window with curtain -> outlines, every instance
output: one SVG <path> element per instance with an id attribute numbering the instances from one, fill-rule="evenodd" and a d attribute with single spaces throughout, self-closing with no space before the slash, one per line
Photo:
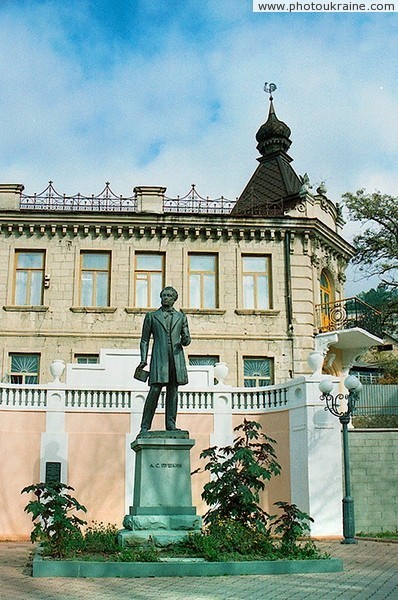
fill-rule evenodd
<path id="1" fill-rule="evenodd" d="M 39 379 L 40 354 L 31 353 L 10 353 L 10 382 L 16 384 L 37 384 Z"/>
<path id="2" fill-rule="evenodd" d="M 244 387 L 262 387 L 272 385 L 273 381 L 273 360 L 269 358 L 257 358 L 247 357 L 243 359 L 244 381 Z"/>
<path id="3" fill-rule="evenodd" d="M 35 306 L 42 305 L 43 301 L 43 287 L 44 271 L 45 255 L 44 251 L 27 251 L 17 250 L 15 264 L 15 277 L 14 300 L 15 305 L 22 306 L 26 305 L 31 306 Z"/>
<path id="4" fill-rule="evenodd" d="M 110 272 L 110 252 L 89 252 L 83 251 L 81 255 L 80 284 L 80 302 L 81 306 L 94 307 L 104 307 L 109 306 Z"/>
<path id="5" fill-rule="evenodd" d="M 189 263 L 189 308 L 209 309 L 218 307 L 218 276 L 217 255 L 213 254 L 195 254 L 188 255 Z"/>
<path id="6" fill-rule="evenodd" d="M 154 308 L 159 306 L 160 302 L 160 293 L 164 285 L 164 255 L 153 253 L 136 253 L 135 258 L 134 281 L 135 306 L 139 308 Z"/>
<path id="7" fill-rule="evenodd" d="M 243 307 L 246 309 L 266 310 L 271 308 L 270 261 L 270 257 L 265 255 L 244 255 L 242 258 L 242 272 L 243 294 Z"/>

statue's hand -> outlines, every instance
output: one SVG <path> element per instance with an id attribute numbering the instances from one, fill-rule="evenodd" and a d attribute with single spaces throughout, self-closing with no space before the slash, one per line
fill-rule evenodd
<path id="1" fill-rule="evenodd" d="M 143 361 L 141 361 L 138 366 L 141 370 L 142 369 L 147 365 L 147 362 Z"/>

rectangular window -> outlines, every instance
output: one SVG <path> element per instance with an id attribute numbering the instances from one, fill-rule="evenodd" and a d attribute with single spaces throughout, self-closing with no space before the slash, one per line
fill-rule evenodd
<path id="1" fill-rule="evenodd" d="M 42 305 L 43 299 L 43 286 L 45 254 L 43 251 L 26 251 L 16 250 L 14 303 L 19 306 L 23 305 L 34 306 Z"/>
<path id="2" fill-rule="evenodd" d="M 40 354 L 11 353 L 10 356 L 10 382 L 16 384 L 37 384 L 39 378 Z"/>
<path id="3" fill-rule="evenodd" d="M 246 255 L 242 257 L 243 298 L 243 308 L 249 309 L 265 310 L 271 308 L 270 279 L 270 256 Z"/>
<path id="4" fill-rule="evenodd" d="M 270 385 L 273 383 L 273 360 L 269 358 L 258 358 L 249 357 L 243 358 L 244 380 L 244 387 L 262 387 Z"/>
<path id="5" fill-rule="evenodd" d="M 99 362 L 99 355 L 97 354 L 76 354 L 74 358 L 75 362 L 79 364 L 98 364 Z"/>
<path id="6" fill-rule="evenodd" d="M 135 306 L 139 308 L 154 308 L 160 305 L 160 293 L 164 285 L 164 255 L 152 253 L 137 253 L 135 257 L 134 282 L 135 302 Z"/>
<path id="7" fill-rule="evenodd" d="M 209 309 L 218 307 L 218 280 L 217 255 L 207 254 L 189 254 L 189 308 Z"/>
<path id="8" fill-rule="evenodd" d="M 80 276 L 81 280 L 80 291 L 80 302 L 81 306 L 94 307 L 102 307 L 109 306 L 110 270 L 110 252 L 87 252 L 85 251 L 81 253 L 81 265 Z"/>
<path id="9" fill-rule="evenodd" d="M 219 356 L 213 355 L 189 355 L 188 359 L 189 361 L 189 365 L 196 366 L 214 366 L 218 361 L 219 363 Z"/>

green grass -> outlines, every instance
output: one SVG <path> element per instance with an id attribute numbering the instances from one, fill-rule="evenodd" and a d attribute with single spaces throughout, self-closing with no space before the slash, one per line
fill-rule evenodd
<path id="1" fill-rule="evenodd" d="M 215 524 L 203 531 L 190 534 L 185 540 L 164 548 L 157 548 L 150 541 L 142 545 L 120 547 L 117 540 L 117 529 L 115 525 L 95 523 L 83 533 L 79 532 L 69 536 L 68 542 L 63 550 L 63 559 L 68 560 L 130 562 L 158 562 L 163 559 L 172 558 L 178 559 L 197 558 L 212 562 L 251 561 L 300 560 L 329 558 L 329 554 L 321 553 L 313 542 L 307 538 L 286 544 L 282 537 L 274 537 L 261 530 L 248 527 L 234 521 L 229 520 Z M 42 558 L 56 559 L 60 557 L 53 552 L 51 545 L 44 541 L 42 545 Z"/>
<path id="2" fill-rule="evenodd" d="M 391 531 L 373 532 L 360 532 L 356 534 L 357 537 L 370 538 L 391 539 L 398 539 L 398 531 L 396 530 L 395 532 Z"/>

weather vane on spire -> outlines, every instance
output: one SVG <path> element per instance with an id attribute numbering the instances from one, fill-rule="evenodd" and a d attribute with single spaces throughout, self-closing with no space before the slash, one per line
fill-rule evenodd
<path id="1" fill-rule="evenodd" d="M 272 83 L 265 82 L 264 87 L 264 91 L 270 95 L 270 101 L 274 100 L 272 94 L 277 88 L 276 84 Z"/>

